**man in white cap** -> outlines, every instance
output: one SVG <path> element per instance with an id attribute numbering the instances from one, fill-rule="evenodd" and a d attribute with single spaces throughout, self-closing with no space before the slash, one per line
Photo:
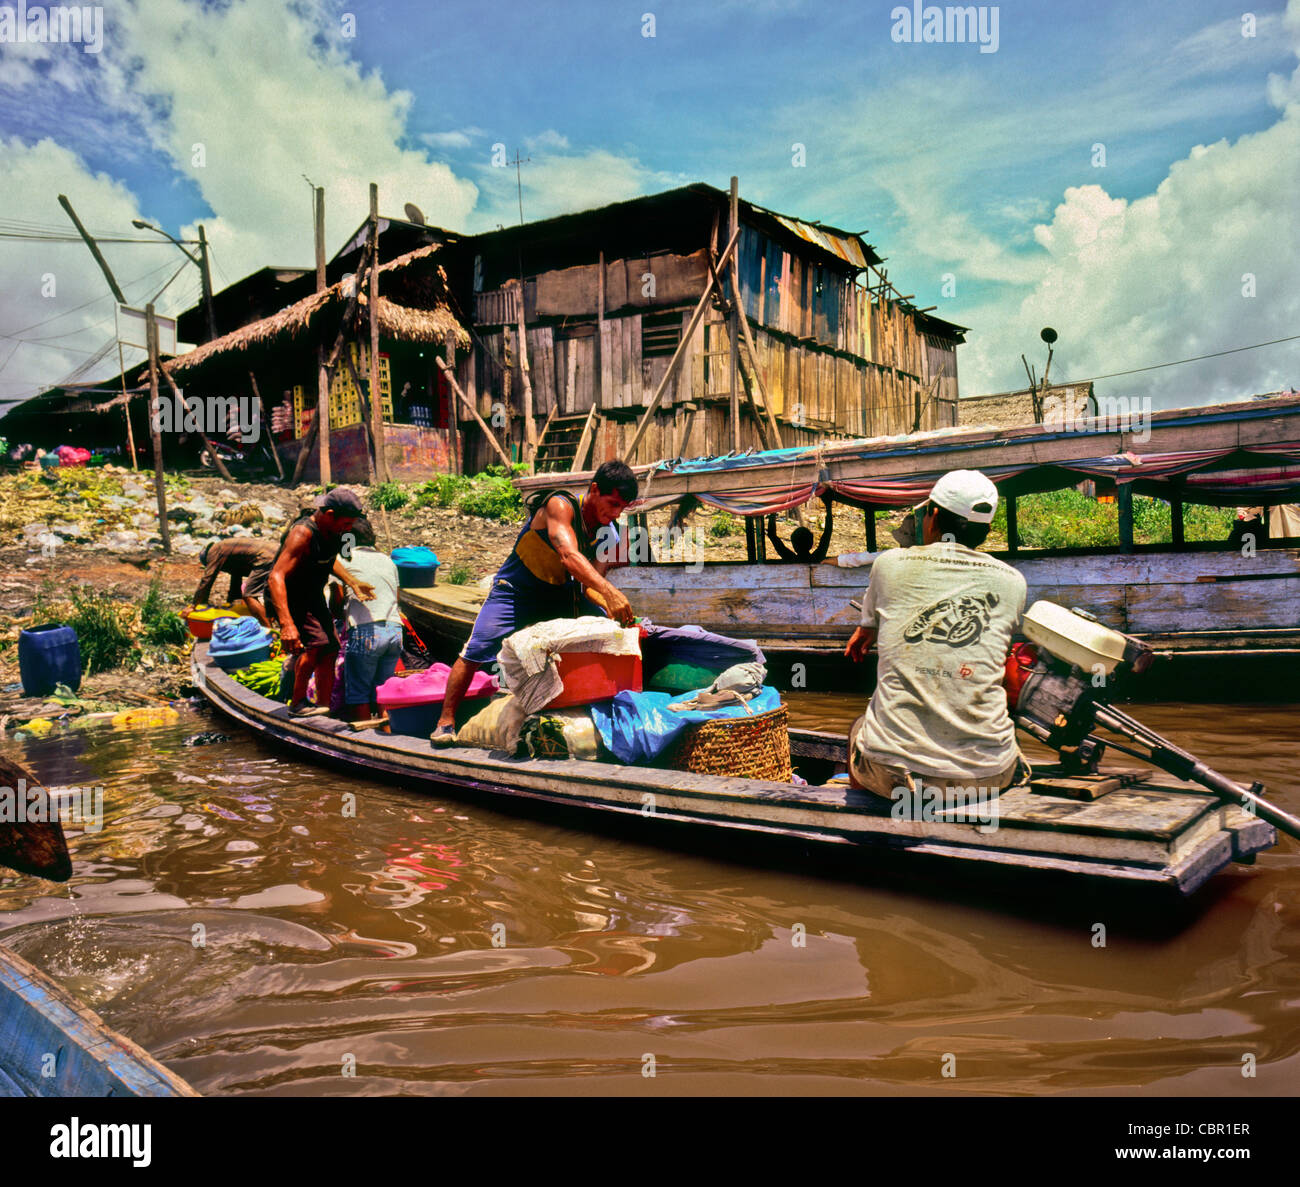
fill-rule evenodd
<path id="1" fill-rule="evenodd" d="M 849 771 L 853 785 L 896 800 L 904 792 L 916 797 L 925 788 L 979 787 L 990 797 L 1016 781 L 1021 762 L 1003 685 L 1005 660 L 1026 599 L 1026 580 L 1017 570 L 989 554 L 975 551 L 987 536 L 999 498 L 994 484 L 979 471 L 961 470 L 947 473 L 932 488 L 928 501 L 920 508 L 922 543 L 886 551 L 874 560 L 859 627 L 847 645 L 845 655 L 860 663 L 875 642 L 879 655 L 877 686 L 865 714 L 855 723 L 849 739 Z"/>

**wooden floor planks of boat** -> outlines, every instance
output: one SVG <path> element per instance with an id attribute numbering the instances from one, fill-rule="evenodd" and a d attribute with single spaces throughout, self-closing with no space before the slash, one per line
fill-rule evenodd
<path id="1" fill-rule="evenodd" d="M 111 1029 L 93 1012 L 18 954 L 0 944 L 0 1097 L 101 1097 L 105 1096 L 192 1097 L 200 1094 L 135 1043 Z"/>
<path id="2" fill-rule="evenodd" d="M 1044 770 L 1041 786 L 1002 793 L 992 810 L 922 811 L 917 819 L 896 818 L 889 803 L 846 787 L 781 784 L 655 768 L 569 760 L 532 760 L 472 748 L 433 749 L 426 739 L 351 730 L 344 722 L 322 717 L 291 719 L 284 705 L 251 692 L 206 660 L 206 645 L 198 644 L 193 659 L 194 684 L 217 709 L 271 740 L 349 769 L 447 788 L 715 830 L 738 830 L 869 851 L 924 855 L 981 865 L 1057 872 L 1118 882 L 1158 884 L 1188 895 L 1232 861 L 1245 861 L 1277 841 L 1273 827 L 1203 792 L 1187 789 L 1164 776 L 1092 777 L 1109 789 L 1093 800 L 1062 784 L 1059 770 Z M 844 738 L 815 731 L 790 730 L 794 755 L 823 762 L 843 759 Z"/>

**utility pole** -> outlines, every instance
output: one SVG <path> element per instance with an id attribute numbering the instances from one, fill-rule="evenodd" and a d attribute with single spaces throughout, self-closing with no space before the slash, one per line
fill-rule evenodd
<path id="1" fill-rule="evenodd" d="M 80 236 L 87 245 L 105 277 L 118 304 L 124 306 L 128 303 L 110 268 L 94 240 L 85 229 L 65 195 L 59 194 L 58 200 L 69 216 Z M 134 440 L 130 417 L 130 405 L 126 387 L 125 370 L 120 338 L 117 343 L 124 412 L 126 423 L 128 449 L 130 454 L 132 470 L 138 469 L 136 460 Z"/>
<path id="2" fill-rule="evenodd" d="M 150 387 L 149 417 L 155 466 L 155 488 L 160 527 L 160 533 L 165 554 L 171 554 L 171 545 L 166 503 L 161 436 L 158 412 L 158 372 L 159 368 L 157 327 L 154 306 L 152 302 L 146 306 L 146 336 L 148 347 Z"/>
<path id="3" fill-rule="evenodd" d="M 380 390 L 379 340 L 378 315 L 379 287 L 378 277 L 380 264 L 379 254 L 378 188 L 376 183 L 370 183 L 370 200 L 369 233 L 372 249 L 369 283 L 370 392 L 371 400 L 372 431 L 377 477 L 380 482 L 386 482 L 389 476 L 386 455 L 382 400 Z"/>
<path id="4" fill-rule="evenodd" d="M 214 340 L 218 337 L 214 312 L 213 295 L 209 265 L 209 254 L 204 225 L 199 223 L 198 229 L 202 296 L 205 305 L 209 334 L 209 341 Z"/>
<path id="5" fill-rule="evenodd" d="M 524 222 L 522 207 L 521 167 L 522 163 L 530 163 L 531 158 L 521 158 L 517 149 L 515 161 L 508 163 L 512 163 L 516 166 L 517 182 L 517 191 L 520 225 L 522 226 Z"/>
<path id="6" fill-rule="evenodd" d="M 330 453 L 329 410 L 329 380 L 325 360 L 325 347 L 323 341 L 317 345 L 318 376 L 318 400 L 317 411 L 320 483 L 323 487 L 329 485 L 332 480 Z M 314 187 L 314 233 L 316 264 L 316 293 L 323 292 L 326 286 L 324 211 L 325 192 L 323 187 Z"/>
<path id="7" fill-rule="evenodd" d="M 119 304 L 126 305 L 127 301 L 112 272 L 94 240 L 85 229 L 65 195 L 59 194 L 58 200 L 68 214 L 76 229 L 87 245 L 105 277 L 114 296 Z"/>

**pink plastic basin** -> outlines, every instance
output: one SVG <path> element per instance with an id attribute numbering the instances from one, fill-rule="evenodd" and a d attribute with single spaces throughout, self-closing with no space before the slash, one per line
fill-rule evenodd
<path id="1" fill-rule="evenodd" d="M 444 699 L 447 681 L 451 670 L 447 664 L 438 663 L 429 668 L 404 675 L 391 677 L 376 689 L 376 703 L 383 708 L 398 708 L 433 703 Z M 484 671 L 478 671 L 473 677 L 466 695 L 467 699 L 492 695 L 498 691 L 497 679 Z"/>

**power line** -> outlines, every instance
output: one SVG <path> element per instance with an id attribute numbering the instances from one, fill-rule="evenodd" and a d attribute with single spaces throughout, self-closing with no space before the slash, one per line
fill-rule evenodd
<path id="1" fill-rule="evenodd" d="M 1300 339 L 1300 334 L 1242 347 L 1228 349 L 1194 357 L 1092 377 L 1086 379 L 1069 381 L 1073 383 L 1084 383 L 1154 370 L 1195 361 L 1200 361 L 1296 340 Z"/>
<path id="2" fill-rule="evenodd" d="M 29 331 L 43 326 L 100 301 L 113 298 L 111 293 L 103 293 L 79 305 L 16 331 L 14 335 L 4 335 L 8 337 L 21 336 Z M 124 283 L 128 286 L 132 286 L 140 281 L 149 279 L 163 271 L 169 266 L 169 261 L 164 263 L 137 277 Z"/>
<path id="3" fill-rule="evenodd" d="M 84 243 L 79 235 L 67 235 L 59 233 L 28 232 L 0 229 L 0 239 L 36 242 L 49 242 Z M 167 242 L 167 240 L 109 236 L 107 237 L 95 237 L 98 243 L 122 244 L 159 245 Z"/>

